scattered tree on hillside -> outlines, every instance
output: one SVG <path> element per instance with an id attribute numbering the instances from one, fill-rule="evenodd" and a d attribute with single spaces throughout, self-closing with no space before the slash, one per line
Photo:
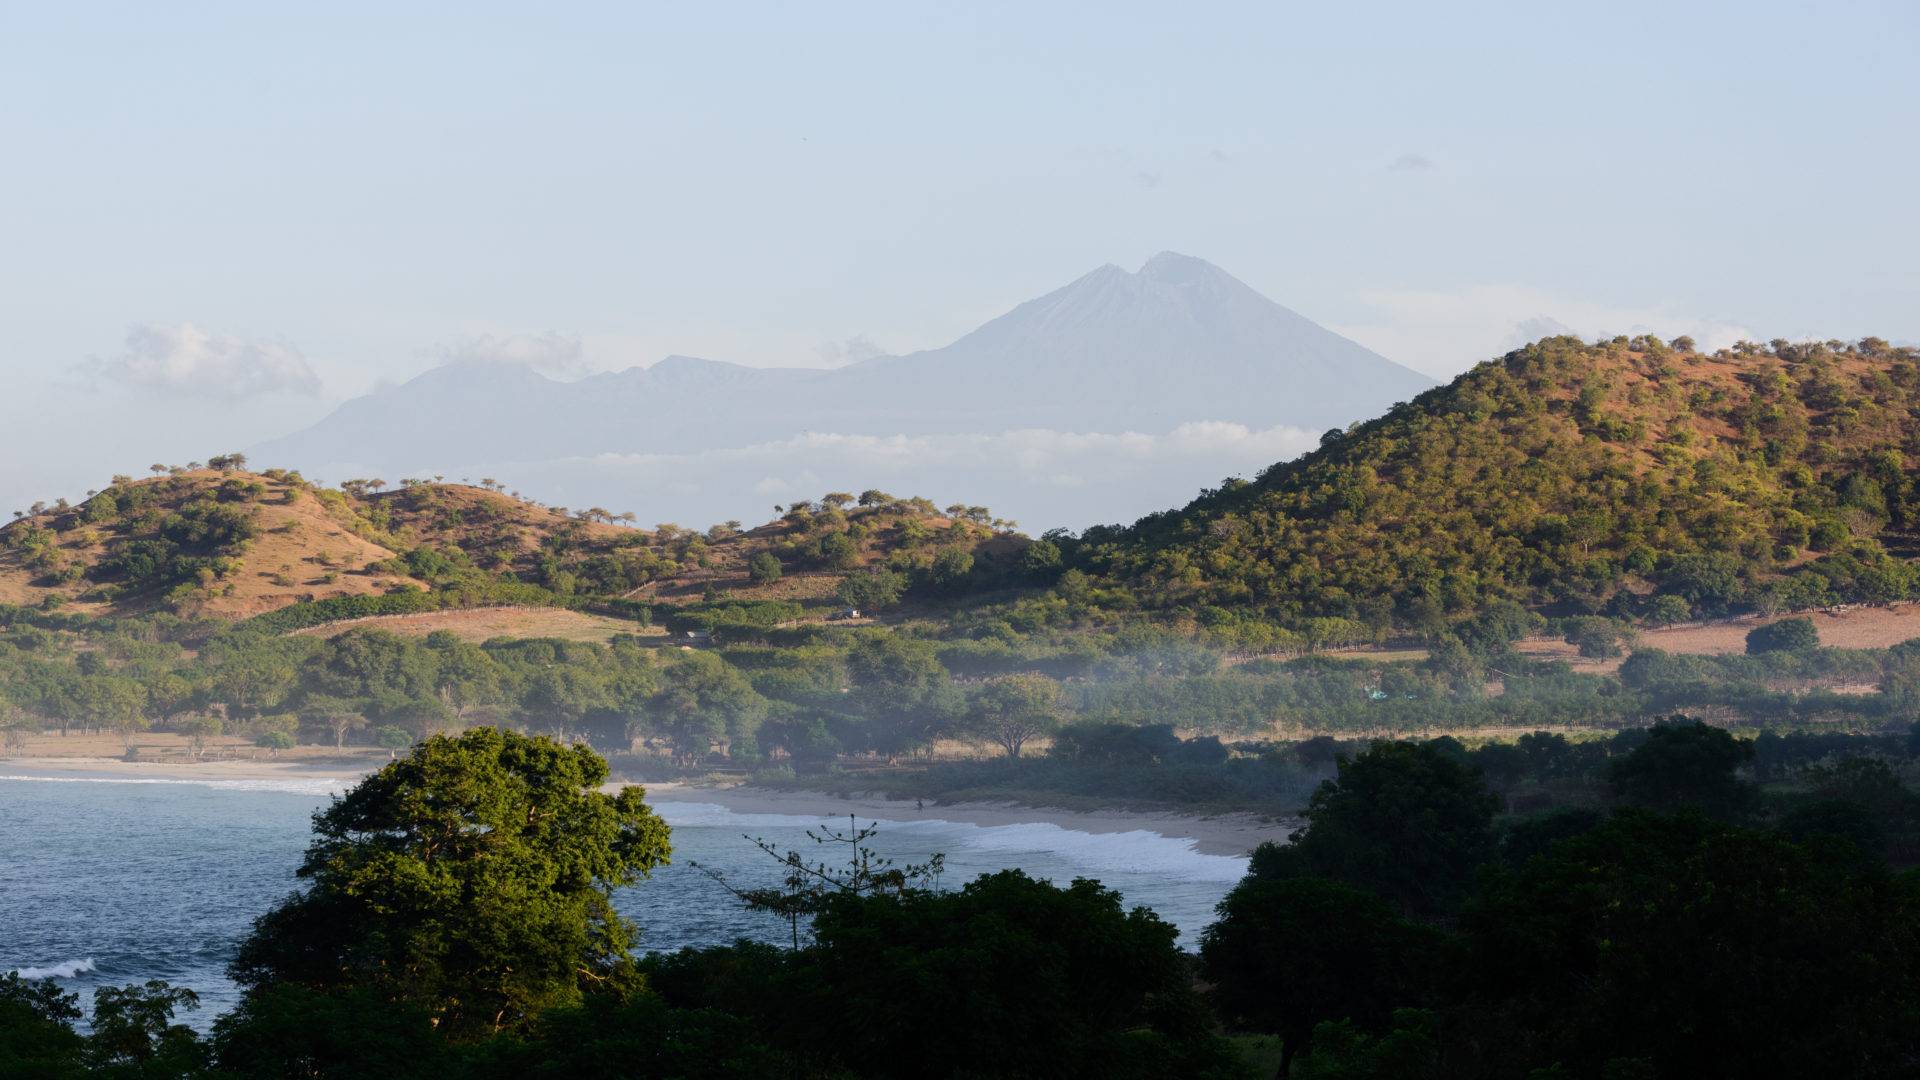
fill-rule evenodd
<path id="1" fill-rule="evenodd" d="M 1808 617 L 1784 619 L 1755 628 L 1746 635 L 1746 653 L 1756 655 L 1771 652 L 1805 652 L 1819 647 L 1819 636 L 1816 626 Z"/>

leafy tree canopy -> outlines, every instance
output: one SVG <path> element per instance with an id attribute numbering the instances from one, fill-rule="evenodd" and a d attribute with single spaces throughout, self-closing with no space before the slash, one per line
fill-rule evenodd
<path id="1" fill-rule="evenodd" d="M 611 893 L 668 860 L 668 827 L 647 807 L 637 786 L 602 794 L 608 767 L 589 749 L 482 727 L 456 737 L 436 736 L 371 776 L 315 817 L 315 838 L 298 873 L 308 886 L 259 920 L 232 967 L 235 979 L 256 992 L 275 984 L 344 991 L 367 987 L 432 1014 L 442 1032 L 457 1038 L 518 1027 L 542 1009 L 577 1001 L 584 992 L 630 984 L 635 928 L 612 909 Z"/>

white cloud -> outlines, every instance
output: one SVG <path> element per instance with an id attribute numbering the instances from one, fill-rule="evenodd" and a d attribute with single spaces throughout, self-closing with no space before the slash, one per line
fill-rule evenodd
<path id="1" fill-rule="evenodd" d="M 1333 327 L 1336 331 L 1403 364 L 1443 379 L 1540 337 L 1569 332 L 1588 339 L 1619 334 L 1651 333 L 1668 339 L 1690 334 L 1702 348 L 1713 350 L 1753 336 L 1751 330 L 1722 320 L 1684 313 L 1665 307 L 1619 307 L 1559 296 L 1540 289 L 1516 285 L 1479 285 L 1456 290 L 1370 292 L 1362 296 L 1377 312 L 1375 319 Z"/>
<path id="2" fill-rule="evenodd" d="M 1387 166 L 1390 171 L 1425 171 L 1434 168 L 1434 162 L 1429 158 L 1423 155 L 1414 153 L 1404 153 L 1395 158 Z"/>
<path id="3" fill-rule="evenodd" d="M 109 358 L 92 358 L 77 369 L 84 375 L 97 379 L 191 395 L 235 399 L 274 393 L 318 395 L 322 381 L 296 347 L 284 342 L 252 339 L 214 333 L 190 323 L 171 324 L 137 324 L 129 329 L 122 354 Z"/>
<path id="4" fill-rule="evenodd" d="M 580 337 L 550 331 L 542 334 L 484 334 L 459 339 L 427 350 L 428 354 L 442 363 L 468 362 L 518 364 L 553 376 L 578 377 L 592 370 Z"/>

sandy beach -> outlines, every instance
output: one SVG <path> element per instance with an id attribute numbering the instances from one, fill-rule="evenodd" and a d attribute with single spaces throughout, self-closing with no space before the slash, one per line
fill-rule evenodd
<path id="1" fill-rule="evenodd" d="M 1168 838 L 1192 840 L 1196 852 L 1240 857 L 1264 840 L 1284 840 L 1298 822 L 1265 820 L 1251 815 L 1198 816 L 1162 811 L 1080 811 L 988 802 L 924 803 L 859 795 L 845 798 L 826 792 L 787 791 L 745 786 L 712 786 L 665 781 L 643 784 L 652 803 L 679 802 L 719 805 L 737 812 L 828 818 L 851 814 L 864 821 L 940 820 L 990 826 L 1048 822 L 1064 829 L 1095 834 L 1147 831 Z M 110 758 L 20 756 L 0 759 L 0 774 L 75 779 L 98 778 L 191 781 L 338 781 L 344 786 L 384 762 L 374 757 L 313 761 L 222 760 L 199 762 L 144 762 Z"/>

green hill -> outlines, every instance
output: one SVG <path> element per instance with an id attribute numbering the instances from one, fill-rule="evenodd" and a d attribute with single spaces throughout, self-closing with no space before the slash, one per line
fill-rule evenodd
<path id="1" fill-rule="evenodd" d="M 1124 529 L 1091 529 L 1075 554 L 1127 603 L 1197 614 L 1205 624 L 1254 619 L 1294 627 L 1315 619 L 1354 620 L 1378 635 L 1397 629 L 1433 634 L 1499 601 L 1516 601 L 1555 614 L 1597 613 L 1657 622 L 1732 612 L 1905 599 L 1916 593 L 1916 573 L 1908 561 L 1917 511 L 1912 460 L 1920 434 L 1920 351 L 1881 342 L 1749 345 L 1711 355 L 1644 337 L 1591 345 L 1564 337 L 1547 339 L 1484 364 L 1378 419 L 1326 435 L 1319 450 Z"/>

